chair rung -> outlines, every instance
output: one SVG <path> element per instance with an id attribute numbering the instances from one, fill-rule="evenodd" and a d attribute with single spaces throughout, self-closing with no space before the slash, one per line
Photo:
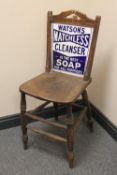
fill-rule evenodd
<path id="1" fill-rule="evenodd" d="M 84 105 L 79 104 L 75 103 L 74 103 L 71 105 L 79 108 L 84 108 Z"/>
<path id="2" fill-rule="evenodd" d="M 67 142 L 67 139 L 66 139 L 62 137 L 51 133 L 46 133 L 48 132 L 44 131 L 43 130 L 38 128 L 38 129 L 28 126 L 27 127 L 27 128 L 38 134 L 42 135 L 47 138 L 54 141 Z"/>
<path id="3" fill-rule="evenodd" d="M 35 120 L 37 120 L 43 123 L 54 126 L 60 128 L 67 129 L 67 126 L 54 121 L 49 121 L 51 120 L 44 119 L 41 117 L 34 115 L 33 115 L 29 113 L 25 113 L 25 115 Z"/>
<path id="4" fill-rule="evenodd" d="M 42 109 L 50 103 L 52 102 L 45 102 L 39 106 L 31 111 L 32 112 L 37 112 Z"/>

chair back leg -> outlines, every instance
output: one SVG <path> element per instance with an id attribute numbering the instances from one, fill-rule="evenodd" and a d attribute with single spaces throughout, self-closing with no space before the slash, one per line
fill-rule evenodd
<path id="1" fill-rule="evenodd" d="M 21 107 L 21 124 L 22 134 L 22 138 L 24 149 L 27 149 L 28 138 L 27 133 L 27 116 L 25 115 L 26 109 L 26 103 L 25 94 L 23 93 L 21 93 L 21 105 L 20 103 Z"/>
<path id="2" fill-rule="evenodd" d="M 90 131 L 93 132 L 94 129 L 93 126 L 92 113 L 90 104 L 88 100 L 88 94 L 86 90 L 84 90 L 82 94 L 82 96 L 84 103 L 87 107 L 87 116 L 88 122 L 87 123 Z"/>
<path id="3" fill-rule="evenodd" d="M 58 121 L 58 103 L 53 103 L 55 111 L 55 120 Z"/>

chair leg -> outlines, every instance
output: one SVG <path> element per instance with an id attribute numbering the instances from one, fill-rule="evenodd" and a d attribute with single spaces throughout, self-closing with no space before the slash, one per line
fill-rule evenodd
<path id="1" fill-rule="evenodd" d="M 87 123 L 90 131 L 93 132 L 93 128 L 94 130 L 93 125 L 92 115 L 91 108 L 90 104 L 88 100 L 88 95 L 86 90 L 82 93 L 82 97 L 84 102 L 87 107 L 87 115 L 88 123 Z"/>
<path id="2" fill-rule="evenodd" d="M 23 93 L 21 93 L 21 124 L 22 134 L 22 138 L 24 149 L 27 149 L 28 138 L 27 133 L 27 126 L 26 128 L 27 122 L 27 118 L 25 114 L 26 110 L 26 103 L 25 94 Z"/>
<path id="3" fill-rule="evenodd" d="M 67 116 L 67 145 L 68 153 L 69 167 L 72 168 L 74 167 L 74 135 L 73 120 L 72 109 L 72 105 L 70 105 L 72 104 L 68 105 Z"/>
<path id="4" fill-rule="evenodd" d="M 56 103 L 52 103 L 54 104 L 55 112 L 55 120 L 58 121 L 58 104 Z"/>

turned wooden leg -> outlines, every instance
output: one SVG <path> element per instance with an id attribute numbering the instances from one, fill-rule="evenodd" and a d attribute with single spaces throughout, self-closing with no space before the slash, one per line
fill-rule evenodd
<path id="1" fill-rule="evenodd" d="M 72 105 L 70 105 L 72 104 L 68 105 L 67 118 L 67 143 L 68 153 L 69 167 L 72 168 L 74 167 L 74 135 L 73 120 L 72 109 Z"/>
<path id="2" fill-rule="evenodd" d="M 87 107 L 87 115 L 88 123 L 87 123 L 90 131 L 93 132 L 93 124 L 92 115 L 91 108 L 90 104 L 88 100 L 88 95 L 86 90 L 82 93 L 82 97 L 84 102 Z"/>
<path id="3" fill-rule="evenodd" d="M 58 104 L 56 103 L 52 103 L 54 104 L 55 112 L 55 120 L 58 121 Z"/>
<path id="4" fill-rule="evenodd" d="M 27 124 L 27 118 L 25 114 L 26 110 L 26 103 L 25 94 L 23 93 L 21 93 L 21 124 L 22 134 L 22 138 L 24 149 L 27 149 L 28 138 L 27 133 L 27 126 L 26 128 Z"/>

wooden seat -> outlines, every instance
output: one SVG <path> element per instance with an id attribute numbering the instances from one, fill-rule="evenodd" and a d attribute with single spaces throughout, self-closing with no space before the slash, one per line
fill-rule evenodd
<path id="1" fill-rule="evenodd" d="M 67 150 L 69 163 L 69 167 L 72 168 L 74 167 L 74 152 L 75 132 L 82 120 L 85 115 L 87 118 L 87 124 L 89 127 L 90 131 L 93 131 L 93 125 L 90 104 L 88 100 L 88 95 L 86 89 L 91 82 L 91 73 L 92 67 L 96 44 L 98 32 L 100 21 L 100 17 L 98 16 L 94 19 L 90 19 L 84 14 L 78 11 L 70 10 L 61 13 L 57 15 L 53 15 L 52 12 L 48 12 L 47 29 L 47 50 L 46 67 L 45 72 L 22 84 L 19 89 L 21 94 L 21 103 L 20 107 L 21 111 L 21 118 L 22 138 L 24 149 L 27 149 L 28 140 L 28 136 L 27 131 L 29 129 L 34 132 L 50 140 L 64 142 L 67 146 Z M 66 133 L 64 137 L 45 131 L 42 129 L 29 126 L 27 118 L 28 117 L 41 123 L 59 129 L 63 129 Z M 38 112 L 50 103 L 52 101 L 55 111 L 55 120 L 51 120 L 45 119 L 40 116 L 35 115 L 35 112 Z M 45 101 L 40 106 L 31 111 L 27 112 L 26 107 L 26 94 L 40 100 Z M 63 104 L 67 107 L 65 119 L 61 118 L 63 124 L 59 120 L 58 110 L 58 106 Z M 83 105 L 79 105 L 75 103 L 79 96 L 81 96 L 83 101 Z M 73 105 L 77 107 L 78 111 L 74 116 L 72 110 Z"/>
<path id="2" fill-rule="evenodd" d="M 85 81 L 81 78 L 74 76 L 62 73 L 54 72 L 50 72 L 48 73 L 46 72 L 42 74 L 27 82 L 20 86 L 20 90 L 25 93 L 37 98 L 54 102 L 63 103 L 69 103 L 75 101 L 86 88 L 91 81 L 92 80 Z"/>

